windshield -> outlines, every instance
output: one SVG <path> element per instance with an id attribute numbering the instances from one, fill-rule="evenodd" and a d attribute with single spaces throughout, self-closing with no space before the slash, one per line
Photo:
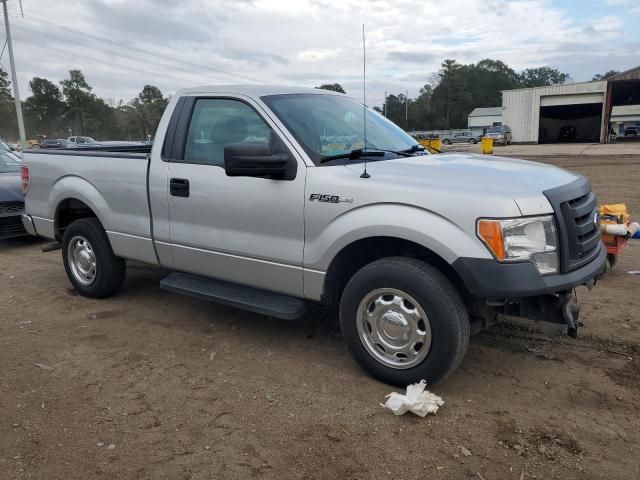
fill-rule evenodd
<path id="1" fill-rule="evenodd" d="M 21 162 L 18 157 L 4 150 L 0 150 L 0 173 L 14 173 L 20 171 Z"/>
<path id="2" fill-rule="evenodd" d="M 261 97 L 262 99 L 286 126 L 305 150 L 313 162 L 317 164 L 325 157 L 344 154 L 358 149 L 399 151 L 411 149 L 418 142 L 397 126 L 373 110 L 366 109 L 366 146 L 364 142 L 364 109 L 362 104 L 349 97 L 338 95 L 310 94 L 287 94 Z"/>
<path id="3" fill-rule="evenodd" d="M 504 131 L 504 127 L 500 126 L 494 126 L 496 127 L 492 127 L 489 129 L 489 133 L 503 133 Z"/>

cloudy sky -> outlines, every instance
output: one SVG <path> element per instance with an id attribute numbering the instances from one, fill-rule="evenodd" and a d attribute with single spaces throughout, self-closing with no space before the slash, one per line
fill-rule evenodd
<path id="1" fill-rule="evenodd" d="M 362 23 L 367 27 L 368 104 L 381 104 L 385 92 L 408 92 L 411 97 L 434 75 L 443 59 L 451 57 L 464 64 L 486 58 L 500 59 L 517 70 L 548 64 L 570 74 L 574 81 L 590 80 L 593 75 L 611 69 L 623 70 L 640 65 L 640 0 L 573 1 L 569 0 L 137 0 L 22 0 L 25 18 L 21 17 L 18 0 L 8 1 L 22 97 L 29 95 L 28 80 L 37 75 L 57 81 L 65 77 L 69 69 L 80 68 L 99 96 L 129 100 L 147 83 L 159 86 L 167 94 L 184 86 L 208 84 L 273 83 L 310 86 L 339 81 L 352 96 L 362 98 Z M 8 71 L 8 56 L 5 50 L 0 61 Z"/>

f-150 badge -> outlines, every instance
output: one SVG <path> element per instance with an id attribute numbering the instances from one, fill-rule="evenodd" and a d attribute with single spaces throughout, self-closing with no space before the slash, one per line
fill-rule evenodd
<path id="1" fill-rule="evenodd" d="M 329 203 L 339 203 L 343 202 L 348 203 L 353 203 L 353 197 L 342 197 L 338 195 L 312 193 L 309 197 L 309 201 L 315 201 Z"/>

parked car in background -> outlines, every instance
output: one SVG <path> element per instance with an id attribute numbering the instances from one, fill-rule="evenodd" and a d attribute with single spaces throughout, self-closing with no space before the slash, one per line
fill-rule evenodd
<path id="1" fill-rule="evenodd" d="M 91 137 L 85 136 L 72 136 L 67 139 L 68 142 L 77 145 L 98 144 L 98 142 Z"/>
<path id="2" fill-rule="evenodd" d="M 494 139 L 494 144 L 510 145 L 512 140 L 512 133 L 510 127 L 506 125 L 500 126 L 494 126 L 489 129 L 485 135 L 485 137 Z"/>
<path id="3" fill-rule="evenodd" d="M 638 136 L 639 132 L 639 128 L 637 127 L 627 127 L 625 130 L 624 135 L 625 137 L 630 136 Z"/>
<path id="4" fill-rule="evenodd" d="M 481 136 L 479 135 L 473 134 L 473 132 L 467 130 L 458 132 L 448 135 L 442 136 L 442 142 L 447 145 L 455 143 L 466 143 L 475 144 L 480 140 Z"/>
<path id="5" fill-rule="evenodd" d="M 565 125 L 559 129 L 558 140 L 560 142 L 568 142 L 575 141 L 577 134 L 577 130 L 575 126 L 571 125 Z"/>
<path id="6" fill-rule="evenodd" d="M 39 148 L 44 149 L 62 149 L 73 148 L 75 145 L 67 140 L 65 139 L 46 139 L 39 144 Z"/>
<path id="7" fill-rule="evenodd" d="M 24 211 L 24 196 L 22 192 L 20 175 L 21 161 L 19 157 L 6 149 L 0 147 L 0 239 L 3 239 L 28 235 L 22 224 L 21 216 Z"/>

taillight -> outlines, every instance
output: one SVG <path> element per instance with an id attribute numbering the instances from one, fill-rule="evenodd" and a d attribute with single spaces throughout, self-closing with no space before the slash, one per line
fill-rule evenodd
<path id="1" fill-rule="evenodd" d="M 21 180 L 22 190 L 23 194 L 26 194 L 29 188 L 30 181 L 30 177 L 29 166 L 24 164 L 22 165 L 21 166 Z"/>

